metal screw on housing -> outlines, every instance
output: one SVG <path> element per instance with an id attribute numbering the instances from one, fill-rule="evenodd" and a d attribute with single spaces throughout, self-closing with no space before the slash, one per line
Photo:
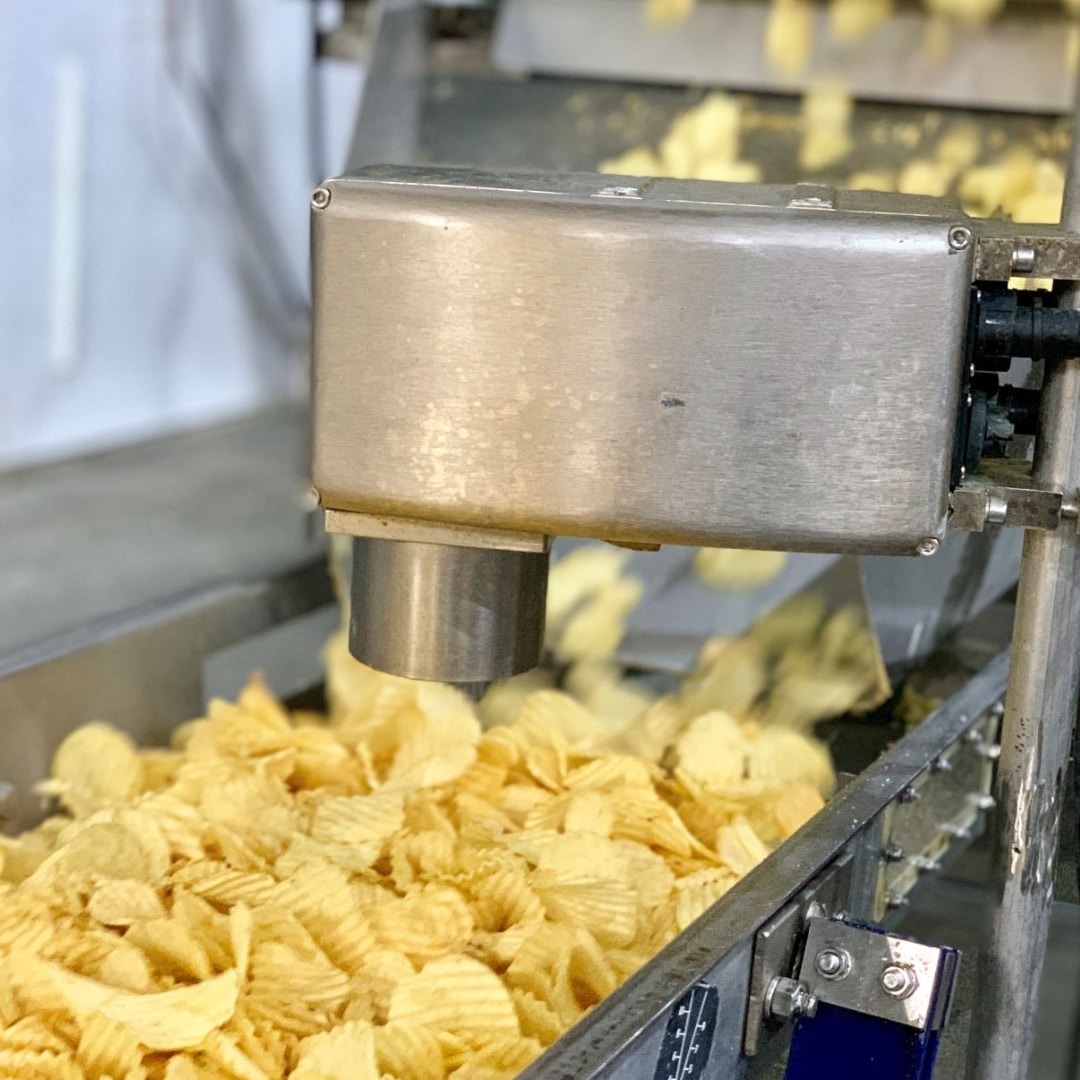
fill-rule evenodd
<path id="1" fill-rule="evenodd" d="M 319 187 L 313 193 L 311 199 L 311 204 L 314 209 L 318 210 L 325 209 L 329 204 L 331 200 L 331 193 L 326 187 Z"/>
<path id="2" fill-rule="evenodd" d="M 950 248 L 957 251 L 966 249 L 970 245 L 972 238 L 971 230 L 964 226 L 955 226 L 950 229 L 948 236 L 948 240 Z"/>
<path id="3" fill-rule="evenodd" d="M 935 537 L 927 537 L 918 543 L 916 549 L 916 553 L 920 556 L 926 557 L 934 555 L 939 550 L 940 543 Z"/>

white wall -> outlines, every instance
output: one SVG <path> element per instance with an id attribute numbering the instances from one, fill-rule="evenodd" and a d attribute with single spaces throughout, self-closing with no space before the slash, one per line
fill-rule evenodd
<path id="1" fill-rule="evenodd" d="M 306 377 L 308 197 L 316 179 L 309 140 L 310 13 L 306 0 L 0 0 L 0 467 L 70 454 L 245 412 L 260 403 L 301 391 Z M 359 89 L 360 69 L 337 62 L 321 66 L 330 173 L 340 168 Z"/>

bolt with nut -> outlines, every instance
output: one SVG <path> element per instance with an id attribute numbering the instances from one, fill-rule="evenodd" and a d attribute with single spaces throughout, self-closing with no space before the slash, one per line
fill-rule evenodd
<path id="1" fill-rule="evenodd" d="M 883 969 L 880 979 L 881 986 L 887 995 L 902 1000 L 911 996 L 918 987 L 918 980 L 914 971 L 906 965 L 894 964 L 889 964 Z"/>
<path id="2" fill-rule="evenodd" d="M 851 972 L 852 959 L 848 951 L 839 947 L 829 946 L 819 952 L 815 960 L 815 968 L 822 977 L 829 980 L 839 980 L 844 978 Z"/>

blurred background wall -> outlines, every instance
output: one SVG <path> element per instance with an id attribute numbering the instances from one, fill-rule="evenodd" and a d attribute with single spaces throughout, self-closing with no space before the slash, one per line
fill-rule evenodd
<path id="1" fill-rule="evenodd" d="M 335 19 L 335 0 L 0 0 L 0 242 L 7 256 L 0 263 L 0 468 L 84 452 L 245 412 L 260 404 L 302 393 L 306 384 L 308 320 L 307 252 L 308 194 L 318 179 L 340 168 L 363 74 L 356 63 L 313 59 L 316 22 Z"/>

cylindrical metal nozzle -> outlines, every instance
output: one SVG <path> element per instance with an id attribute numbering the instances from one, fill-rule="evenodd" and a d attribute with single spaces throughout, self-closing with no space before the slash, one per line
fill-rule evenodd
<path id="1" fill-rule="evenodd" d="M 357 660 L 383 671 L 415 679 L 461 683 L 480 683 L 526 671 L 538 664 L 543 640 L 548 566 L 548 554 L 356 537 L 354 541 L 351 593 L 350 650 Z"/>

